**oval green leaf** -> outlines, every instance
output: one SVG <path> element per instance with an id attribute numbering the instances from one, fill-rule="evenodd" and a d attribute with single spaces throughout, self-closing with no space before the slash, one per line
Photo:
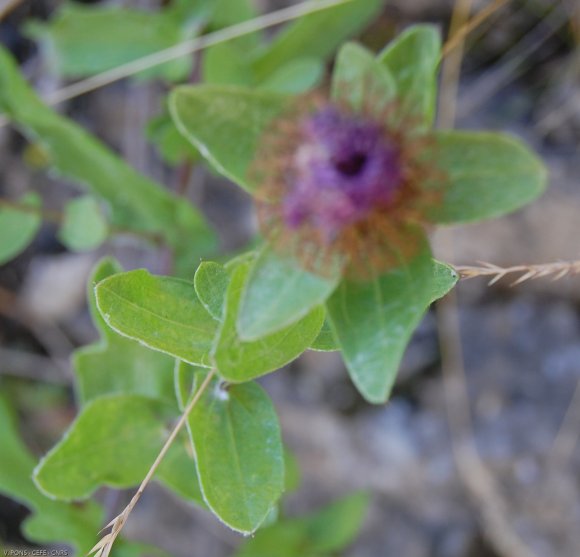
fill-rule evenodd
<path id="1" fill-rule="evenodd" d="M 200 264 L 194 276 L 194 285 L 198 296 L 207 311 L 217 320 L 222 321 L 223 309 L 225 294 L 229 281 L 229 275 L 226 269 L 221 265 L 215 262 L 207 261 Z"/>
<path id="2" fill-rule="evenodd" d="M 396 86 L 395 81 L 387 68 L 376 59 L 373 53 L 356 43 L 347 43 L 340 50 L 336 60 L 332 84 L 332 99 L 346 102 L 353 110 L 358 111 L 362 109 L 367 105 L 379 110 L 387 105 L 394 99 L 396 92 Z"/>
<path id="3" fill-rule="evenodd" d="M 297 322 L 275 333 L 264 336 L 257 340 L 245 342 L 238 335 L 236 325 L 238 318 L 242 294 L 248 277 L 249 266 L 247 262 L 239 265 L 233 272 L 226 296 L 226 306 L 224 318 L 213 352 L 215 362 L 221 376 L 229 381 L 236 382 L 248 381 L 284 366 L 305 351 L 318 335 L 324 319 L 324 311 L 322 307 L 317 307 Z"/>
<path id="4" fill-rule="evenodd" d="M 324 76 L 324 64 L 319 58 L 301 58 L 290 61 L 278 69 L 264 81 L 259 84 L 259 88 L 266 91 L 289 94 L 298 94 L 306 92 L 317 86 Z"/>
<path id="5" fill-rule="evenodd" d="M 344 279 L 327 303 L 328 317 L 352 380 L 365 399 L 372 403 L 385 403 L 389 396 L 405 349 L 413 332 L 419 323 L 432 299 L 433 266 L 429 251 L 426 247 L 410 261 L 368 282 L 360 282 Z"/>
<path id="6" fill-rule="evenodd" d="M 62 77 L 77 78 L 89 76 L 109 70 L 173 46 L 184 39 L 181 22 L 174 20 L 165 13 L 154 13 L 143 10 L 126 9 L 118 6 L 86 6 L 71 3 L 65 5 L 49 23 L 43 24 L 36 23 L 33 28 L 34 33 L 42 40 L 45 51 L 51 55 L 51 63 Z M 173 80 L 186 78 L 191 66 L 191 61 L 187 56 L 161 65 L 158 65 L 139 75 L 151 77 L 162 76 Z"/>
<path id="7" fill-rule="evenodd" d="M 446 176 L 448 184 L 442 203 L 432 209 L 430 216 L 436 222 L 445 224 L 464 223 L 502 216 L 518 209 L 537 198 L 545 189 L 547 178 L 547 171 L 542 162 L 520 141 L 505 134 L 459 131 L 441 131 L 436 134 L 436 154 L 438 167 Z"/>
<path id="8" fill-rule="evenodd" d="M 442 298 L 451 290 L 455 287 L 459 279 L 459 273 L 450 265 L 433 259 L 433 282 L 432 287 L 431 302 L 434 302 Z"/>
<path id="9" fill-rule="evenodd" d="M 117 261 L 111 258 L 105 258 L 97 263 L 88 282 L 87 295 L 92 319 L 101 336 L 99 341 L 76 350 L 73 355 L 73 367 L 77 376 L 77 393 L 82 404 L 99 396 L 116 393 L 137 394 L 161 399 L 171 403 L 175 402 L 172 379 L 174 359 L 164 354 L 150 349 L 136 341 L 119 335 L 106 324 L 96 306 L 95 285 L 106 278 L 123 271 Z"/>
<path id="10" fill-rule="evenodd" d="M 162 446 L 166 436 L 166 423 L 168 418 L 173 416 L 173 407 L 159 401 L 135 395 L 114 395 L 99 398 L 91 402 L 83 409 L 61 441 L 41 460 L 34 472 L 34 483 L 48 496 L 64 500 L 74 500 L 88 498 L 101 484 L 120 488 L 130 487 L 137 484 L 144 478 Z"/>
<path id="11" fill-rule="evenodd" d="M 262 52 L 254 61 L 253 68 L 256 76 L 259 81 L 266 79 L 290 61 L 306 57 L 315 57 L 321 59 L 328 59 L 343 41 L 355 35 L 364 28 L 383 7 L 383 0 L 350 0 L 304 16 L 289 25 L 280 33 L 276 37 L 269 47 Z"/>
<path id="12" fill-rule="evenodd" d="M 194 145 L 216 170 L 250 192 L 256 187 L 248 175 L 250 166 L 253 159 L 262 134 L 273 119 L 280 114 L 287 105 L 289 97 L 283 95 L 231 86 L 217 86 L 204 85 L 179 87 L 171 93 L 169 103 L 171 115 L 182 134 Z"/>
<path id="13" fill-rule="evenodd" d="M 87 502 L 83 505 L 71 504 L 47 498 L 33 483 L 32 475 L 36 460 L 26 447 L 18 432 L 14 413 L 5 399 L 0 396 L 0 445 L 2 449 L 2 459 L 0 459 L 0 493 L 25 505 L 32 512 L 23 525 L 23 533 L 31 540 L 44 543 L 65 542 L 75 547 L 80 555 L 86 554 L 95 542 L 95 533 L 103 524 L 104 512 L 94 501 Z"/>
<path id="14" fill-rule="evenodd" d="M 218 380 L 214 380 L 196 404 L 188 419 L 189 430 L 195 450 L 198 474 L 205 501 L 218 518 L 231 528 L 245 534 L 253 533 L 263 522 L 284 491 L 284 454 L 278 421 L 273 405 L 264 390 L 254 383 L 223 387 Z"/>
<path id="15" fill-rule="evenodd" d="M 192 364 L 207 367 L 211 366 L 209 354 L 217 328 L 217 323 L 205 309 L 197 297 L 193 283 L 177 278 L 154 276 L 144 270 L 137 270 L 108 277 L 96 286 L 96 296 L 98 308 L 108 325 L 120 334 L 136 340 L 155 350 L 168 354 Z"/>
<path id="16" fill-rule="evenodd" d="M 254 261 L 251 267 L 243 295 L 237 324 L 238 334 L 242 340 L 255 340 L 278 331 L 300 320 L 316 307 L 324 302 L 336 287 L 340 278 L 340 269 L 327 278 L 302 269 L 292 258 L 276 254 L 270 247 L 265 246 Z"/>
<path id="17" fill-rule="evenodd" d="M 394 78 L 402 110 L 408 115 L 418 118 L 428 126 L 432 124 L 435 115 L 437 84 L 437 72 L 441 56 L 441 40 L 439 31 L 432 25 L 417 25 L 411 27 L 389 43 L 377 58 L 390 72 Z"/>

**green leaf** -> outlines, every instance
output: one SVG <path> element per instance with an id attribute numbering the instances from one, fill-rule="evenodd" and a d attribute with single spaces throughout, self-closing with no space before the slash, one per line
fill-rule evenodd
<path id="1" fill-rule="evenodd" d="M 189 435 L 184 436 L 180 434 L 171 446 L 160 466 L 155 478 L 183 498 L 190 500 L 202 507 L 206 507 L 201 491 L 195 463 L 193 446 Z M 173 381 L 174 395 L 179 409 L 182 413 L 193 390 L 196 374 L 202 372 L 201 368 L 197 368 L 179 360 L 175 360 Z"/>
<path id="2" fill-rule="evenodd" d="M 243 293 L 237 327 L 240 338 L 244 340 L 256 340 L 268 334 L 279 331 L 306 316 L 311 310 L 325 301 L 336 287 L 340 278 L 340 268 L 329 277 L 322 277 L 303 269 L 291 258 L 276 254 L 270 247 L 265 246 L 254 261 Z"/>
<path id="3" fill-rule="evenodd" d="M 217 323 L 205 309 L 197 297 L 193 283 L 185 280 L 169 277 L 156 277 L 144 270 L 136 270 L 115 275 L 100 282 L 96 288 L 96 296 L 98 307 L 107 324 L 120 334 L 139 341 L 149 347 L 196 365 L 210 367 L 209 354 L 217 328 Z"/>
<path id="4" fill-rule="evenodd" d="M 282 112 L 288 102 L 288 97 L 263 91 L 259 91 L 230 86 L 202 86 L 180 86 L 171 93 L 169 101 L 171 114 L 179 130 L 194 145 L 216 170 L 250 192 L 256 187 L 248 175 L 250 167 L 262 134 L 272 120 Z"/>
<path id="5" fill-rule="evenodd" d="M 284 458 L 279 426 L 276 414 L 271 402 L 264 390 L 255 383 L 249 383 L 224 387 L 215 379 L 199 400 L 190 415 L 188 424 L 195 450 L 198 474 L 206 503 L 219 519 L 231 528 L 246 534 L 254 532 L 262 523 L 281 495 L 284 487 Z"/>
<path id="6" fill-rule="evenodd" d="M 314 309 L 299 321 L 277 332 L 263 337 L 258 340 L 245 342 L 239 338 L 236 328 L 242 294 L 249 274 L 249 263 L 242 263 L 233 272 L 227 292 L 225 314 L 213 352 L 215 362 L 221 376 L 229 381 L 236 382 L 248 381 L 284 366 L 306 350 L 319 333 L 324 317 L 324 311 L 321 306 Z"/>
<path id="7" fill-rule="evenodd" d="M 105 325 L 102 331 L 102 340 L 98 343 L 81 348 L 74 353 L 73 363 L 78 379 L 77 391 L 82 404 L 105 394 L 121 393 L 130 394 L 138 394 L 175 403 L 172 386 L 172 371 L 174 363 L 173 358 L 145 347 L 136 341 L 121 336 Z"/>
<path id="8" fill-rule="evenodd" d="M 149 121 L 146 127 L 146 132 L 147 137 L 156 147 L 161 158 L 170 165 L 176 165 L 182 161 L 195 162 L 201 159 L 199 153 L 183 135 L 178 130 L 168 114 L 162 114 Z"/>
<path id="9" fill-rule="evenodd" d="M 207 24 L 210 19 L 214 15 L 216 4 L 215 0 L 196 0 L 192 2 L 192 0 L 173 0 L 165 10 L 167 16 L 175 19 L 186 27 L 193 26 L 198 26 Z"/>
<path id="10" fill-rule="evenodd" d="M 290 61 L 276 70 L 259 84 L 260 89 L 273 92 L 288 94 L 298 94 L 306 92 L 317 86 L 324 76 L 324 64 L 320 59 L 314 58 L 302 58 Z"/>
<path id="11" fill-rule="evenodd" d="M 36 460 L 24 445 L 17 431 L 14 414 L 6 400 L 0 396 L 0 445 L 3 451 L 0 461 L 0 492 L 28 507 L 32 514 L 24 522 L 22 532 L 28 540 L 41 544 L 66 543 L 73 546 L 77 555 L 85 555 L 96 542 L 99 530 L 102 526 L 105 516 L 100 506 L 93 502 L 71 504 L 50 499 L 43 495 L 33 483 L 32 476 Z M 142 554 L 143 546 L 138 554 L 133 551 L 139 546 L 119 538 L 119 543 L 112 554 L 117 557 Z"/>
<path id="12" fill-rule="evenodd" d="M 432 283 L 433 267 L 428 247 L 426 245 L 410 262 L 402 261 L 400 266 L 368 282 L 360 282 L 344 279 L 326 304 L 330 323 L 340 347 L 351 378 L 362 395 L 371 403 L 382 403 L 387 400 L 395 380 L 397 371 L 405 349 L 414 331 L 431 301 L 433 287 Z"/>
<path id="13" fill-rule="evenodd" d="M 332 99 L 346 102 L 353 110 L 358 111 L 364 108 L 367 103 L 377 110 L 385 106 L 394 99 L 396 92 L 396 87 L 394 79 L 387 69 L 377 61 L 373 53 L 355 43 L 347 43 L 341 49 L 337 57 L 332 84 Z"/>
<path id="14" fill-rule="evenodd" d="M 211 29 L 220 29 L 229 27 L 256 18 L 259 14 L 255 7 L 253 0 L 212 0 L 214 4 L 213 13 L 213 18 L 211 22 Z M 253 32 L 231 40 L 230 43 L 247 55 L 260 45 L 262 38 L 260 32 Z"/>
<path id="15" fill-rule="evenodd" d="M 453 267 L 445 263 L 433 259 L 433 274 L 432 283 L 431 303 L 445 296 L 456 284 L 459 278 L 457 273 Z M 328 352 L 340 350 L 340 346 L 335 337 L 329 322 L 326 319 L 318 336 L 310 347 L 311 350 Z"/>
<path id="16" fill-rule="evenodd" d="M 438 167 L 446 174 L 448 186 L 441 206 L 433 207 L 430 217 L 436 222 L 446 224 L 471 222 L 504 215 L 520 208 L 535 199 L 544 191 L 547 179 L 547 171 L 543 164 L 521 141 L 504 134 L 460 131 L 442 131 L 436 133 L 436 154 Z"/>
<path id="17" fill-rule="evenodd" d="M 322 555 L 335 554 L 352 542 L 360 529 L 368 504 L 368 496 L 360 493 L 347 497 L 329 506 L 318 512 L 302 518 L 283 520 L 267 528 L 260 529 L 252 539 L 245 543 L 237 553 L 235 557 L 318 557 Z"/>
<path id="18" fill-rule="evenodd" d="M 31 33 L 40 39 L 45 52 L 50 56 L 49 61 L 62 77 L 77 78 L 95 75 L 173 46 L 184 39 L 178 21 L 163 14 L 117 7 L 85 6 L 74 4 L 69 4 L 64 6 L 50 22 L 45 24 L 36 22 L 30 29 Z M 149 77 L 161 75 L 169 79 L 176 80 L 185 78 L 191 68 L 191 57 L 183 57 L 174 61 L 158 66 L 140 74 Z"/>
<path id="19" fill-rule="evenodd" d="M 85 499 L 101 486 L 107 485 L 119 488 L 129 487 L 138 484 L 145 476 L 160 450 L 166 437 L 166 422 L 168 417 L 173 416 L 173 408 L 163 402 L 136 395 L 112 395 L 96 399 L 85 406 L 63 438 L 40 462 L 34 472 L 34 481 L 43 492 L 52 497 L 65 500 Z"/>
<path id="20" fill-rule="evenodd" d="M 325 319 L 322 327 L 318 335 L 310 347 L 311 350 L 327 352 L 337 351 L 341 349 L 336 340 L 328 319 Z"/>
<path id="21" fill-rule="evenodd" d="M 152 350 L 131 339 L 119 335 L 106 324 L 96 306 L 95 286 L 99 282 L 123 270 L 114 259 L 104 258 L 96 265 L 88 282 L 87 295 L 92 319 L 100 334 L 100 340 L 96 343 L 81 348 L 73 354 L 73 366 L 77 376 L 77 390 L 81 404 L 100 396 L 113 393 L 138 394 L 167 401 L 174 404 L 173 377 L 174 359 L 164 354 Z"/>
<path id="22" fill-rule="evenodd" d="M 215 262 L 207 261 L 200 264 L 194 276 L 194 286 L 199 299 L 205 308 L 216 320 L 221 321 L 223 316 L 223 307 L 226 291 L 229 281 L 229 274 L 223 266 Z"/>
<path id="23" fill-rule="evenodd" d="M 36 461 L 26 448 L 17 431 L 14 415 L 5 399 L 0 396 L 0 445 L 2 449 L 2 457 L 0 461 L 0 492 L 26 505 L 33 513 L 24 524 L 24 533 L 30 539 L 41 543 L 64 542 L 72 544 L 82 556 L 94 545 L 96 536 L 103 523 L 104 512 L 93 502 L 80 505 L 73 505 L 48 499 L 37 489 L 32 480 L 32 474 Z"/>
<path id="24" fill-rule="evenodd" d="M 450 265 L 433 259 L 433 280 L 431 302 L 433 302 L 443 297 L 457 284 L 459 277 L 458 272 Z"/>
<path id="25" fill-rule="evenodd" d="M 85 196 L 75 199 L 67 204 L 64 215 L 64 220 L 59 231 L 58 236 L 64 245 L 73 251 L 85 251 L 94 249 L 100 246 L 106 239 L 108 235 L 108 226 L 99 204 L 95 199 L 89 196 Z"/>
<path id="26" fill-rule="evenodd" d="M 175 369 L 175 388 L 180 410 L 183 411 L 188 400 L 195 388 L 196 377 L 204 377 L 207 371 L 201 368 L 197 368 L 181 361 L 177 361 Z M 297 490 L 300 484 L 301 479 L 299 466 L 295 456 L 285 447 L 284 454 L 285 478 L 284 491 L 289 492 Z"/>
<path id="27" fill-rule="evenodd" d="M 319 84 L 324 74 L 324 65 L 319 58 L 302 58 L 289 61 L 262 80 L 256 80 L 248 58 L 248 53 L 237 46 L 237 40 L 215 45 L 206 50 L 203 61 L 203 81 L 208 84 L 237 86 L 256 87 L 264 91 L 286 94 L 297 94 L 306 92 Z"/>
<path id="28" fill-rule="evenodd" d="M 93 194 L 110 203 L 112 224 L 134 232 L 157 236 L 173 248 L 179 273 L 191 273 L 195 260 L 215 247 L 215 239 L 199 213 L 189 203 L 165 190 L 161 186 L 138 173 L 104 145 L 78 126 L 54 112 L 42 103 L 24 80 L 13 60 L 4 49 L 0 48 L 0 108 L 33 140 L 38 140 L 51 158 L 53 168 L 61 174 L 83 185 Z"/>
<path id="29" fill-rule="evenodd" d="M 160 465 L 155 477 L 165 485 L 181 497 L 190 501 L 205 509 L 206 505 L 202 495 L 196 468 L 195 460 L 192 453 L 191 442 L 189 436 L 179 436 L 173 443 Z"/>
<path id="30" fill-rule="evenodd" d="M 414 25 L 401 34 L 386 47 L 379 55 L 378 60 L 389 69 L 395 80 L 400 102 L 405 113 L 419 118 L 430 126 L 433 122 L 436 105 L 437 79 L 437 72 L 441 56 L 441 40 L 439 32 L 433 25 Z"/>
<path id="31" fill-rule="evenodd" d="M 346 39 L 354 35 L 365 27 L 381 9 L 383 4 L 382 0 L 353 0 L 325 9 L 302 17 L 288 26 L 279 34 L 268 48 L 257 57 L 253 65 L 255 74 L 258 80 L 262 81 L 292 60 L 307 57 L 312 57 L 323 59 L 330 57 L 338 46 Z"/>
<path id="32" fill-rule="evenodd" d="M 174 371 L 174 384 L 175 394 L 178 404 L 179 409 L 183 412 L 190 396 L 194 389 L 195 382 L 195 378 L 198 373 L 203 373 L 207 371 L 206 369 L 196 367 L 180 360 L 176 360 Z"/>
<path id="33" fill-rule="evenodd" d="M 231 42 L 226 42 L 211 46 L 206 51 L 203 58 L 203 82 L 208 84 L 223 85 L 251 86 L 253 81 L 252 71 L 247 58 L 247 52 L 245 52 Z"/>
<path id="34" fill-rule="evenodd" d="M 35 237 L 42 223 L 40 210 L 41 202 L 40 197 L 34 193 L 24 195 L 18 204 L 22 209 L 14 207 L 5 206 L 0 203 L 0 264 L 5 263 L 15 257 L 25 249 Z"/>

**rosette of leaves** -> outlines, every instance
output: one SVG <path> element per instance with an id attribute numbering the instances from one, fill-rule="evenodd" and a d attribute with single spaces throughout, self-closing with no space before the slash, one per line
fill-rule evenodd
<path id="1" fill-rule="evenodd" d="M 265 242 L 260 248 L 223 264 L 206 261 L 198 266 L 193 280 L 155 276 L 143 270 L 120 272 L 115 268 L 95 275 L 96 322 L 111 329 L 100 346 L 76 357 L 85 398 L 92 396 L 68 433 L 35 470 L 35 481 L 44 492 L 63 499 L 84 499 L 100 485 L 130 486 L 142 475 L 168 434 L 163 422 L 174 417 L 197 395 L 197 402 L 187 419 L 188 437 L 177 459 L 198 489 L 197 500 L 233 529 L 248 534 L 269 521 L 285 488 L 285 460 L 277 416 L 267 393 L 253 380 L 281 368 L 307 350 L 340 350 L 352 379 L 364 397 L 375 404 L 387 401 L 399 363 L 412 333 L 431 303 L 452 289 L 458 277 L 449 265 L 432 260 L 427 233 L 433 224 L 452 224 L 499 216 L 519 208 L 542 193 L 546 177 L 542 164 L 520 141 L 502 134 L 433 130 L 440 45 L 438 33 L 428 25 L 410 28 L 376 56 L 356 44 L 347 44 L 339 51 L 329 95 L 299 97 L 246 87 L 219 85 L 177 87 L 170 97 L 171 114 L 181 132 L 216 169 L 256 197 Z M 130 341 L 143 362 L 149 349 L 174 360 L 175 399 L 158 377 L 146 388 L 135 378 L 118 382 L 113 375 L 126 373 L 126 366 L 99 371 L 107 381 L 90 380 L 98 372 L 97 356 L 108 358 Z M 95 459 L 95 444 L 106 447 L 115 438 L 116 457 Z M 148 374 L 168 374 L 165 357 Z M 80 458 L 82 448 L 94 454 L 92 460 Z M 58 473 L 65 467 L 70 472 L 64 481 Z M 176 474 L 163 474 L 166 484 Z"/>
<path id="2" fill-rule="evenodd" d="M 312 348 L 340 350 L 355 385 L 368 401 L 379 404 L 388 400 L 405 347 L 429 305 L 455 283 L 454 271 L 432 260 L 426 231 L 433 225 L 466 223 L 500 216 L 515 210 L 536 198 L 544 189 L 547 174 L 541 162 L 517 139 L 502 133 L 433 130 L 437 74 L 441 56 L 440 34 L 432 27 L 420 25 L 408 29 L 376 56 L 355 43 L 346 44 L 338 54 L 329 95 L 314 101 L 240 87 L 190 86 L 176 88 L 170 99 L 172 115 L 179 129 L 217 170 L 256 197 L 258 207 L 266 205 L 265 243 L 249 267 L 247 279 L 240 288 L 235 330 L 241 341 L 254 342 L 296 324 L 317 307 L 323 306 L 327 323 Z"/>

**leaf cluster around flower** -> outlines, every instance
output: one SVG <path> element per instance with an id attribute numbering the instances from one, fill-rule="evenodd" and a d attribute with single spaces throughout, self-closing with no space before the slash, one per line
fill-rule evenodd
<path id="1" fill-rule="evenodd" d="M 347 43 L 338 54 L 329 95 L 314 94 L 293 98 L 242 88 L 201 86 L 178 88 L 171 97 L 172 115 L 179 128 L 214 167 L 256 197 L 260 226 L 266 243 L 252 265 L 244 289 L 237 319 L 238 334 L 244 340 L 256 340 L 297 322 L 322 303 L 326 310 L 325 340 L 313 346 L 340 350 L 352 378 L 362 395 L 371 402 L 384 402 L 389 396 L 400 360 L 413 332 L 438 290 L 438 264 L 432 261 L 426 233 L 432 225 L 471 222 L 510 213 L 536 198 L 544 189 L 547 174 L 541 162 L 518 140 L 503 134 L 433 130 L 437 76 L 441 53 L 439 34 L 432 26 L 418 25 L 401 34 L 377 56 L 357 44 Z M 452 272 L 447 272 L 449 288 L 455 283 Z"/>
<path id="2" fill-rule="evenodd" d="M 356 44 L 346 44 L 339 53 L 329 93 L 292 97 L 249 88 L 201 85 L 176 88 L 171 97 L 171 114 L 182 133 L 213 167 L 254 195 L 265 241 L 256 253 L 245 254 L 223 265 L 205 261 L 198 266 L 193 280 L 154 276 L 144 270 L 122 271 L 112 261 L 103 261 L 92 277 L 91 306 L 102 340 L 76 354 L 75 361 L 84 408 L 68 432 L 35 469 L 34 482 L 44 492 L 63 499 L 84 499 L 102 484 L 127 487 L 141 480 L 166 434 L 162 423 L 182 411 L 197 388 L 209 381 L 188 421 L 189 435 L 186 444 L 178 444 L 156 477 L 185 497 L 209 509 L 233 529 L 249 535 L 276 513 L 276 504 L 286 486 L 284 450 L 275 410 L 265 391 L 252 380 L 283 367 L 307 350 L 340 350 L 354 384 L 369 402 L 384 403 L 390 394 L 404 350 L 429 305 L 453 288 L 458 277 L 451 267 L 432 259 L 427 234 L 430 226 L 472 221 L 506 214 L 532 200 L 544 189 L 545 169 L 519 141 L 501 134 L 433 130 L 440 43 L 437 31 L 427 25 L 410 28 L 376 56 Z M 92 473 L 61 474 L 64 465 L 79 455 Z M 95 456 L 94 444 L 108 447 Z M 174 384 L 168 376 L 174 363 Z M 124 374 L 115 373 L 123 360 Z M 137 441 L 127 443 L 131 431 Z"/>

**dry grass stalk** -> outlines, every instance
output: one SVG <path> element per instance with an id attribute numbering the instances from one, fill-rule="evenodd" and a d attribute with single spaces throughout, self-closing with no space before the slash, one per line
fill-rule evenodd
<path id="1" fill-rule="evenodd" d="M 125 509 L 102 529 L 104 530 L 111 528 L 88 553 L 94 557 L 109 557 L 111 551 L 114 543 L 124 526 L 130 514 L 157 470 L 163 459 L 180 431 L 185 424 L 189 415 L 197 403 L 215 375 L 216 371 L 214 368 L 206 377 L 200 387 L 190 401 L 184 411 L 179 420 L 171 432 L 164 445 L 135 494 Z"/>
<path id="2" fill-rule="evenodd" d="M 76 82 L 56 91 L 43 101 L 47 104 L 52 106 L 74 98 L 167 62 L 202 51 L 211 46 L 224 43 L 243 36 L 294 20 L 304 16 L 346 3 L 353 0 L 308 0 L 298 4 L 274 11 L 252 19 L 197 37 L 192 38 L 165 49 L 160 50 L 85 79 Z M 0 113 L 0 128 L 9 124 L 9 119 Z"/>
<path id="3" fill-rule="evenodd" d="M 455 266 L 455 270 L 459 273 L 461 279 L 469 279 L 483 276 L 492 277 L 488 284 L 491 286 L 506 276 L 516 274 L 520 275 L 516 280 L 511 283 L 511 286 L 516 286 L 526 281 L 541 278 L 550 277 L 555 281 L 560 279 L 568 275 L 575 275 L 580 274 L 580 260 L 574 261 L 566 261 L 532 265 L 519 265 L 508 267 L 502 267 L 486 262 L 478 262 L 480 266 Z"/>
<path id="4" fill-rule="evenodd" d="M 512 527 L 508 506 L 504 500 L 500 488 L 478 453 L 475 444 L 461 338 L 456 291 L 452 290 L 446 297 L 438 302 L 437 315 L 445 400 L 454 458 L 460 479 L 478 511 L 483 532 L 495 552 L 503 557 L 536 557 Z M 448 39 L 445 52 L 449 54 L 443 63 L 439 115 L 439 128 L 453 128 L 456 114 L 456 99 L 463 55 L 466 30 L 477 17 L 470 20 L 469 16 L 472 6 L 472 0 L 455 0 Z M 445 237 L 445 253 L 454 253 L 453 237 L 449 232 Z M 499 0 L 490 4 L 489 15 L 506 2 Z"/>
<path id="5" fill-rule="evenodd" d="M 468 35 L 478 27 L 499 9 L 509 2 L 509 0 L 496 0 L 484 8 L 483 8 L 472 18 L 468 20 L 458 29 L 454 33 L 445 43 L 442 50 L 442 56 L 445 57 L 457 47 L 462 47 L 463 42 Z"/>
<path id="6" fill-rule="evenodd" d="M 223 43 L 239 37 L 296 19 L 305 15 L 347 2 L 351 0 L 321 0 L 317 3 L 309 1 L 287 8 L 272 12 L 251 20 L 222 29 L 204 36 L 188 40 L 164 50 L 159 51 L 122 65 L 102 73 L 74 83 L 53 93 L 45 102 L 50 106 L 72 99 L 124 78 L 132 76 L 139 72 L 172 60 L 201 51 L 210 46 Z M 444 45 L 442 55 L 446 56 L 460 44 L 472 31 L 478 27 L 509 0 L 496 0 L 491 4 L 485 7 L 462 27 L 453 38 Z M 9 119 L 0 113 L 0 128 L 9 124 Z M 22 0 L 14 0 L 16 4 Z"/>

